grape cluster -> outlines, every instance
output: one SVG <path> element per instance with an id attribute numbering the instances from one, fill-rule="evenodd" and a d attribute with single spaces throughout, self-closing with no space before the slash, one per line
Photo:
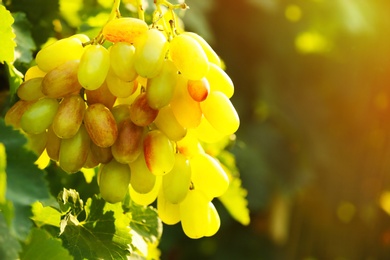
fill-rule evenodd
<path id="1" fill-rule="evenodd" d="M 221 67 L 220 59 L 205 40 L 195 33 L 187 32 L 172 34 L 154 24 L 150 25 L 140 19 L 126 17 L 112 20 L 101 31 L 108 48 L 82 34 L 59 40 L 41 50 L 36 57 L 36 64 L 26 72 L 25 80 L 16 91 L 19 99 L 7 113 L 5 119 L 7 124 L 22 129 L 31 141 L 36 152 L 40 154 L 46 149 L 47 155 L 68 173 L 76 173 L 82 168 L 99 167 L 98 182 L 102 198 L 111 203 L 121 202 L 128 191 L 134 203 L 149 205 L 157 199 L 157 210 L 162 221 L 167 224 L 181 223 L 185 234 L 193 239 L 216 234 L 221 221 L 211 200 L 224 194 L 229 185 L 229 178 L 219 161 L 205 152 L 201 143 L 212 143 L 232 134 L 239 128 L 239 118 L 230 100 L 234 90 L 233 83 Z"/>

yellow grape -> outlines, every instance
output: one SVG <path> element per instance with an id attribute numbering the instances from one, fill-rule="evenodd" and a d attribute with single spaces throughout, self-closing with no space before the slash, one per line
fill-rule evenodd
<path id="1" fill-rule="evenodd" d="M 170 172 L 163 176 L 162 189 L 163 190 L 165 199 L 170 202 L 175 204 L 179 203 L 184 200 L 188 192 L 190 186 L 191 180 L 191 169 L 189 161 L 185 156 L 179 153 L 175 153 L 175 163 L 173 168 Z"/>
<path id="2" fill-rule="evenodd" d="M 31 105 L 35 103 L 35 101 L 31 101 L 19 100 L 9 109 L 5 115 L 4 121 L 5 120 L 5 125 L 10 125 L 14 127 L 15 128 L 20 128 L 20 121 L 22 117 L 26 110 L 28 110 Z"/>
<path id="3" fill-rule="evenodd" d="M 226 95 L 221 92 L 217 91 L 211 92 L 206 100 L 200 103 L 201 108 L 203 113 L 205 117 L 208 121 L 216 130 L 224 135 L 229 135 L 234 133 L 238 130 L 240 122 L 239 117 L 234 107 Z"/>
<path id="4" fill-rule="evenodd" d="M 59 159 L 59 153 L 62 139 L 57 136 L 54 132 L 51 125 L 48 130 L 47 133 L 47 139 L 46 150 L 48 155 L 50 159 L 54 161 L 58 161 Z"/>
<path id="5" fill-rule="evenodd" d="M 130 118 L 130 106 L 126 104 L 119 104 L 121 105 L 117 105 L 112 108 L 111 111 L 117 124 L 118 125 L 126 119 Z"/>
<path id="6" fill-rule="evenodd" d="M 189 80 L 187 84 L 187 88 L 188 92 L 192 99 L 198 102 L 200 102 L 204 101 L 207 97 L 210 91 L 210 87 L 207 79 L 205 78 L 200 79 L 202 80 Z"/>
<path id="7" fill-rule="evenodd" d="M 204 116 L 202 116 L 201 121 L 201 122 L 197 128 L 195 128 L 195 133 L 199 140 L 206 143 L 215 143 L 219 141 L 226 136 L 222 134 L 214 128 Z"/>
<path id="8" fill-rule="evenodd" d="M 48 138 L 48 135 L 46 131 L 39 134 L 28 134 L 27 137 L 27 145 L 28 149 L 32 151 L 39 157 L 45 149 Z"/>
<path id="9" fill-rule="evenodd" d="M 218 66 L 214 64 L 210 64 L 210 68 L 207 74 L 206 75 L 206 79 L 208 80 L 210 87 L 210 91 L 220 91 L 225 94 L 228 98 L 232 97 L 234 93 L 234 85 L 231 79 L 226 73 L 224 70 L 223 70 Z"/>
<path id="10" fill-rule="evenodd" d="M 168 48 L 169 44 L 166 39 L 163 33 L 157 29 L 149 29 L 144 36 L 140 41 L 136 47 L 135 56 L 135 68 L 138 74 L 143 77 L 148 78 L 152 78 L 158 75 L 162 67 Z"/>
<path id="11" fill-rule="evenodd" d="M 165 60 L 159 74 L 152 78 L 147 81 L 146 94 L 148 103 L 151 108 L 155 109 L 159 109 L 169 104 L 173 96 L 178 76 L 176 67 L 171 60 Z"/>
<path id="12" fill-rule="evenodd" d="M 159 111 L 157 110 L 152 108 L 148 105 L 146 93 L 141 93 L 134 101 L 131 105 L 130 108 L 130 118 L 134 124 L 138 125 L 139 126 L 146 126 L 150 124 L 154 121 L 157 116 Z"/>
<path id="13" fill-rule="evenodd" d="M 93 154 L 91 149 L 89 149 L 88 155 L 86 160 L 83 166 L 83 168 L 91 169 L 97 167 L 100 163 L 97 158 Z"/>
<path id="14" fill-rule="evenodd" d="M 80 34 L 75 34 L 69 37 L 71 38 L 75 38 L 80 40 L 83 44 L 89 42 L 90 40 L 90 39 L 87 35 L 83 34 L 82 34 L 78 33 Z"/>
<path id="15" fill-rule="evenodd" d="M 187 80 L 181 76 L 178 81 L 178 83 L 175 89 L 174 97 L 171 101 L 170 105 L 175 116 L 178 122 L 185 128 L 196 128 L 200 123 L 202 113 L 199 102 L 194 101 L 189 94 L 187 90 Z"/>
<path id="16" fill-rule="evenodd" d="M 43 71 L 36 65 L 31 67 L 26 71 L 26 72 L 24 76 L 24 81 L 27 81 L 34 78 L 44 77 L 46 74 L 47 73 Z"/>
<path id="17" fill-rule="evenodd" d="M 128 191 L 128 188 L 130 181 L 131 172 L 129 166 L 126 164 L 122 164 L 114 160 L 113 159 L 110 163 L 104 164 L 100 166 L 100 173 L 98 177 L 99 179 L 99 186 L 101 197 L 105 200 L 110 203 L 116 203 L 122 201 Z"/>
<path id="18" fill-rule="evenodd" d="M 117 98 L 116 102 L 115 102 L 114 106 L 119 105 L 125 104 L 130 105 L 131 105 L 140 94 L 144 92 L 144 87 L 141 86 L 144 86 L 140 84 L 138 80 L 141 77 L 138 77 L 136 81 L 138 82 L 137 87 L 134 93 L 128 97 L 126 98 Z"/>
<path id="19" fill-rule="evenodd" d="M 128 97 L 132 94 L 134 93 L 137 88 L 138 84 L 137 81 L 125 81 L 116 76 L 112 71 L 109 71 L 106 78 L 106 83 L 110 92 L 115 96 L 117 97 L 124 98 Z"/>
<path id="20" fill-rule="evenodd" d="M 146 134 L 143 143 L 143 148 L 145 159 L 146 164 L 149 169 L 153 174 L 158 175 L 162 175 L 166 174 L 171 171 L 174 165 L 175 161 L 175 153 L 174 148 L 172 143 L 161 131 L 157 130 L 152 130 Z"/>
<path id="21" fill-rule="evenodd" d="M 94 90 L 85 90 L 85 94 L 87 101 L 88 105 L 91 105 L 95 103 L 100 103 L 104 105 L 108 108 L 111 109 L 116 101 L 117 97 L 112 94 L 108 88 L 107 84 L 105 81 L 98 89 Z"/>
<path id="22" fill-rule="evenodd" d="M 117 138 L 118 134 L 118 130 L 116 122 L 110 110 L 102 104 L 96 103 L 89 106 L 86 110 L 84 116 L 84 124 L 90 136 L 92 141 L 98 146 L 103 147 L 108 147 L 114 144 Z"/>
<path id="23" fill-rule="evenodd" d="M 134 189 L 130 184 L 129 189 L 130 196 L 132 201 L 140 205 L 145 206 L 149 205 L 155 201 L 157 197 L 161 186 L 162 178 L 161 176 L 156 176 L 156 179 L 155 184 L 153 188 L 150 192 L 143 194 L 136 191 Z"/>
<path id="24" fill-rule="evenodd" d="M 112 70 L 117 77 L 124 81 L 132 81 L 136 79 L 138 75 L 135 69 L 134 61 L 135 51 L 135 47 L 131 44 L 124 42 L 118 42 L 111 46 L 109 50 L 110 56 L 110 65 Z"/>
<path id="25" fill-rule="evenodd" d="M 199 43 L 205 53 L 207 57 L 209 62 L 213 63 L 220 67 L 221 67 L 221 61 L 219 57 L 209 44 L 207 42 L 204 38 L 197 34 L 192 32 L 185 32 L 182 34 L 188 35 Z"/>
<path id="26" fill-rule="evenodd" d="M 90 45 L 86 47 L 86 48 L 81 58 L 77 76 L 79 82 L 85 89 L 92 90 L 98 89 L 104 82 L 110 67 L 110 60 L 109 53 L 107 49 L 101 45 Z"/>
<path id="27" fill-rule="evenodd" d="M 199 43 L 190 36 L 183 34 L 181 34 L 172 39 L 170 46 L 170 56 L 172 60 L 178 69 L 184 77 L 190 80 L 199 80 L 205 76 L 209 69 L 209 64 L 208 59 L 205 53 Z"/>
<path id="28" fill-rule="evenodd" d="M 112 144 L 111 151 L 113 156 L 118 162 L 123 163 L 130 163 L 135 161 L 142 151 L 142 143 L 144 128 L 136 125 L 129 119 L 127 119 L 122 121 L 119 125 L 118 130 L 118 137 L 113 145 Z"/>
<path id="29" fill-rule="evenodd" d="M 143 36 L 148 30 L 148 25 L 142 20 L 134 18 L 128 17 L 125 17 L 113 20 L 112 20 L 104 26 L 103 30 L 103 34 L 106 39 L 114 43 L 121 42 L 126 42 L 132 44 L 137 42 L 139 38 Z"/>
<path id="30" fill-rule="evenodd" d="M 102 147 L 98 146 L 93 142 L 91 142 L 90 147 L 91 152 L 95 159 L 100 163 L 106 164 L 112 160 L 113 158 L 112 152 L 111 151 L 111 147 Z"/>
<path id="31" fill-rule="evenodd" d="M 209 222 L 205 236 L 208 237 L 210 237 L 216 234 L 220 227 L 220 218 L 218 213 L 213 203 L 210 201 L 208 206 L 209 212 Z"/>
<path id="32" fill-rule="evenodd" d="M 42 93 L 46 95 L 47 97 L 52 98 L 60 98 L 68 95 L 74 93 L 78 93 L 82 87 L 79 83 L 77 77 L 77 73 L 79 65 L 79 60 L 72 60 L 64 63 L 47 73 L 44 77 L 42 83 Z"/>
<path id="33" fill-rule="evenodd" d="M 192 181 L 195 188 L 204 192 L 210 200 L 215 197 L 219 197 L 225 193 L 229 185 L 229 181 L 228 177 L 226 173 L 220 164 L 216 159 L 209 155 L 205 153 L 200 153 L 190 159 L 191 168 L 192 172 Z"/>
<path id="34" fill-rule="evenodd" d="M 44 95 L 41 90 L 41 86 L 43 78 L 44 77 L 39 77 L 28 80 L 22 83 L 17 90 L 17 94 L 20 99 L 28 101 L 36 100 L 40 98 L 44 97 Z"/>
<path id="35" fill-rule="evenodd" d="M 88 154 L 90 149 L 90 138 L 84 126 L 82 124 L 77 133 L 72 137 L 68 139 L 62 139 L 60 146 L 59 155 L 59 164 L 62 169 L 66 172 L 70 173 L 74 173 L 80 170 L 84 165 L 87 159 Z"/>
<path id="36" fill-rule="evenodd" d="M 189 191 L 186 197 L 180 204 L 180 216 L 182 228 L 184 232 L 189 238 L 196 239 L 200 238 L 205 236 L 208 229 L 209 223 L 209 210 L 208 205 L 209 201 L 203 192 L 199 190 L 195 188 Z"/>
<path id="37" fill-rule="evenodd" d="M 44 72 L 48 72 L 59 66 L 64 63 L 71 60 L 79 60 L 83 53 L 84 49 L 80 40 L 76 38 L 64 38 L 53 43 L 45 47 L 37 53 L 36 62 L 39 68 Z"/>
<path id="38" fill-rule="evenodd" d="M 44 98 L 39 100 L 30 106 L 24 113 L 21 118 L 20 123 L 21 128 L 27 133 L 32 134 L 38 134 L 46 131 L 52 123 L 57 111 L 59 105 L 56 99 Z"/>
<path id="39" fill-rule="evenodd" d="M 176 224 L 180 222 L 180 204 L 174 204 L 165 199 L 164 193 L 161 188 L 157 198 L 157 210 L 159 217 L 160 218 L 162 222 L 168 225 L 172 225 Z"/>
<path id="40" fill-rule="evenodd" d="M 193 133 L 193 131 L 189 131 L 185 137 L 177 142 L 177 148 L 179 152 L 189 158 L 190 158 L 200 153 L 203 153 L 204 151 L 199 141 Z"/>
<path id="41" fill-rule="evenodd" d="M 132 174 L 130 182 L 133 189 L 137 192 L 143 194 L 150 193 L 153 188 L 155 184 L 156 180 L 156 176 L 152 173 L 151 173 L 146 164 L 145 159 L 143 154 L 141 153 L 135 161 L 129 164 L 132 172 Z"/>
<path id="42" fill-rule="evenodd" d="M 178 141 L 182 139 L 186 134 L 187 133 L 187 129 L 182 127 L 182 126 L 177 120 L 173 113 L 172 109 L 169 104 L 159 110 L 159 112 L 154 122 L 158 129 L 164 133 L 170 140 L 174 141 Z"/>
<path id="43" fill-rule="evenodd" d="M 57 136 L 61 138 L 69 138 L 75 135 L 83 121 L 84 114 L 86 107 L 84 100 L 78 95 L 71 95 L 64 98 L 63 99 L 60 104 L 56 114 L 53 120 L 52 127 Z"/>

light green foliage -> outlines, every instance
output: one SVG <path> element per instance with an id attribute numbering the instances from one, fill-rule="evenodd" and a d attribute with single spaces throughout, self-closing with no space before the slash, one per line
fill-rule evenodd
<path id="1" fill-rule="evenodd" d="M 15 35 L 13 31 L 11 25 L 13 24 L 14 20 L 10 12 L 2 5 L 0 5 L 0 37 L 1 41 L 0 56 L 0 63 L 9 62 L 13 62 L 14 60 L 14 49 L 16 45 L 14 41 Z"/>

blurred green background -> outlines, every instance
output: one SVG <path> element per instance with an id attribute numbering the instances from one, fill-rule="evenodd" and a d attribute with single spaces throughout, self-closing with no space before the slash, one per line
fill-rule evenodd
<path id="1" fill-rule="evenodd" d="M 390 42 L 390 1 L 336 0 L 187 0 L 190 9 L 183 18 L 187 30 L 197 32 L 208 41 L 225 62 L 227 72 L 235 83 L 235 93 L 232 100 L 241 118 L 241 126 L 231 151 L 235 154 L 243 185 L 247 189 L 251 220 L 250 226 L 244 226 L 233 220 L 219 202 L 215 202 L 222 221 L 221 229 L 215 236 L 193 241 L 184 235 L 180 226 L 165 226 L 160 246 L 163 259 L 290 259 L 317 260 L 390 259 Z M 12 12 L 26 12 L 30 25 L 20 22 L 18 28 L 30 30 L 35 43 L 20 38 L 18 44 L 35 51 L 50 37 L 62 38 L 79 31 L 88 31 L 96 35 L 92 28 L 106 19 L 101 15 L 103 7 L 109 10 L 109 1 L 99 0 L 9 0 L 4 2 Z M 75 10 L 76 16 L 63 16 L 58 4 L 70 6 L 73 2 L 82 3 L 89 8 Z M 24 72 L 33 58 L 22 52 L 15 67 Z M 4 66 L 0 66 L 0 82 L 6 82 Z M 3 113 L 8 101 L 4 96 L 0 101 Z M 2 92 L 7 84 L 0 84 Z"/>

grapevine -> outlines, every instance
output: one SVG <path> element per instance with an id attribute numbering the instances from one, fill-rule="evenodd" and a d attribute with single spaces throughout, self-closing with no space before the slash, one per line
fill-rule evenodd
<path id="1" fill-rule="evenodd" d="M 186 235 L 193 239 L 215 235 L 220 226 L 220 219 L 212 200 L 222 196 L 229 187 L 230 176 L 219 161 L 205 150 L 205 145 L 231 137 L 239 127 L 239 117 L 230 99 L 234 92 L 233 82 L 224 71 L 219 57 L 205 40 L 199 35 L 180 28 L 175 9 L 188 9 L 186 4 L 172 4 L 165 0 L 156 0 L 151 23 L 146 23 L 141 1 L 138 1 L 138 18 L 122 17 L 119 11 L 120 1 L 115 0 L 109 19 L 95 38 L 90 39 L 85 35 L 79 34 L 59 40 L 39 51 L 35 59 L 36 64 L 26 72 L 25 80 L 16 92 L 19 99 L 6 114 L 5 123 L 21 130 L 29 139 L 42 139 L 44 144 L 35 150 L 41 156 L 47 156 L 66 172 L 73 174 L 84 168 L 97 168 L 100 196 L 106 201 L 113 204 L 122 202 L 128 193 L 135 203 L 148 206 L 157 200 L 158 215 L 165 224 L 172 225 L 180 222 Z"/>

